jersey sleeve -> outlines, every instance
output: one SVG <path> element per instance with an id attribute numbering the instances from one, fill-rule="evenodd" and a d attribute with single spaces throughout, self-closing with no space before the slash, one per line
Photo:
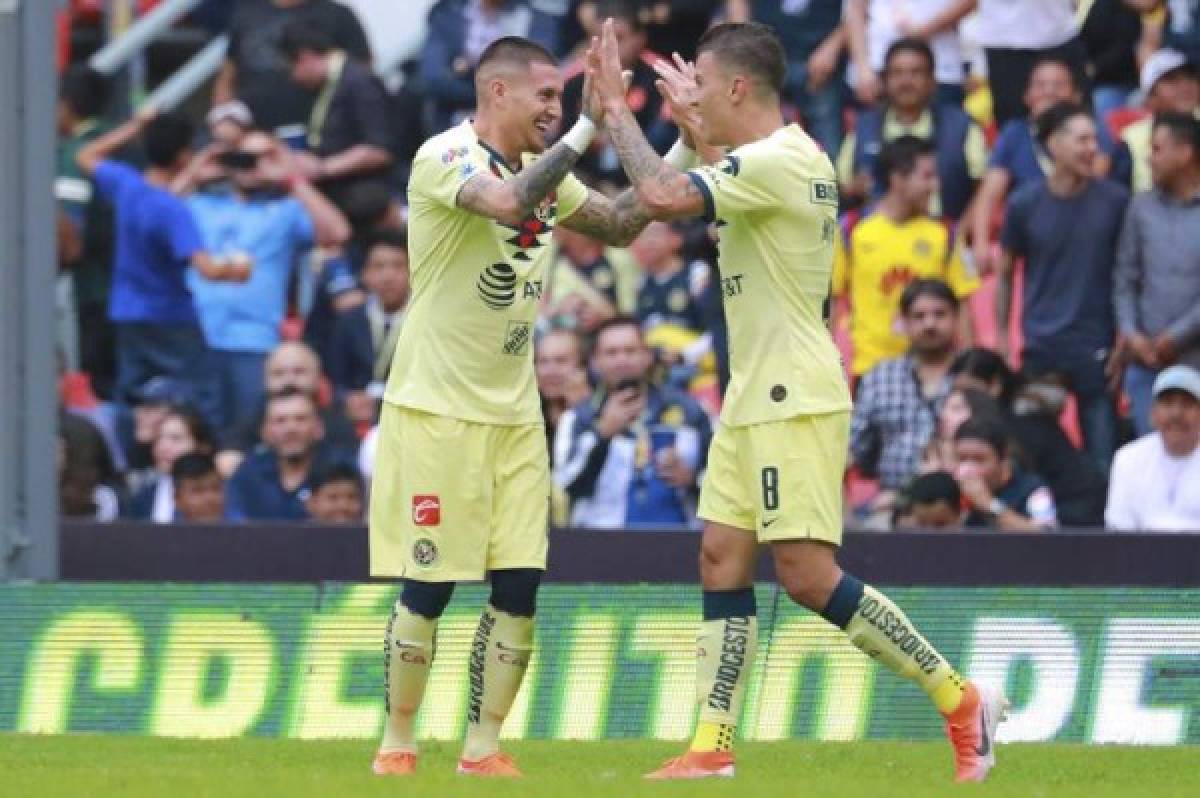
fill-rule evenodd
<path id="1" fill-rule="evenodd" d="M 575 175 L 568 173 L 557 187 L 557 215 L 559 219 L 566 219 L 578 211 L 586 202 L 588 195 L 588 189 Z"/>
<path id="2" fill-rule="evenodd" d="M 742 215 L 780 204 L 780 198 L 772 184 L 778 173 L 778 164 L 772 165 L 774 159 L 763 149 L 755 149 L 742 153 L 731 153 L 717 163 L 692 169 L 686 173 L 704 198 L 706 220 L 712 221 L 719 217 Z M 836 186 L 833 186 L 834 197 L 836 203 Z"/>
<path id="3" fill-rule="evenodd" d="M 458 194 L 465 183 L 476 176 L 487 171 L 487 166 L 482 157 L 469 146 L 457 145 L 447 145 L 440 151 L 426 151 L 419 153 L 413 164 L 410 180 L 410 195 L 425 197 L 438 204 L 448 207 L 455 207 Z"/>

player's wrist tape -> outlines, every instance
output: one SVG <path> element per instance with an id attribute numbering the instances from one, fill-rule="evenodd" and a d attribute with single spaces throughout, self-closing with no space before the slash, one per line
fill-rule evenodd
<path id="1" fill-rule="evenodd" d="M 578 155 L 582 155 L 589 147 L 596 133 L 596 126 L 588 117 L 581 114 L 574 125 L 562 138 L 563 142 Z"/>
<path id="2" fill-rule="evenodd" d="M 664 158 L 664 161 L 671 166 L 681 171 L 685 171 L 695 166 L 698 161 L 697 153 L 686 145 L 681 136 L 673 145 Z"/>

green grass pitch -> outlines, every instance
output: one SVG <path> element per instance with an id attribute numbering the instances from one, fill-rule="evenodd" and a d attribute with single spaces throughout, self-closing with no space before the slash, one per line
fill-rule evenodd
<path id="1" fill-rule="evenodd" d="M 680 747 L 657 742 L 521 742 L 508 745 L 528 777 L 519 782 L 473 780 L 452 773 L 458 746 L 446 743 L 425 745 L 418 776 L 402 779 L 373 777 L 368 770 L 374 746 L 368 742 L 308 742 L 259 739 L 200 741 L 102 735 L 48 737 L 1 735 L 0 744 L 0 796 L 101 796 L 182 798 L 186 796 L 316 798 L 351 796 L 517 796 L 521 798 L 603 796 L 713 796 L 818 798 L 824 796 L 868 796 L 914 798 L 943 795 L 966 796 L 1125 798 L 1132 796 L 1200 796 L 1200 747 L 1138 748 L 1065 745 L 1000 745 L 999 766 L 986 785 L 950 785 L 949 747 L 934 743 L 780 743 L 742 744 L 738 749 L 738 776 L 733 780 L 661 784 L 644 782 L 639 776 Z"/>

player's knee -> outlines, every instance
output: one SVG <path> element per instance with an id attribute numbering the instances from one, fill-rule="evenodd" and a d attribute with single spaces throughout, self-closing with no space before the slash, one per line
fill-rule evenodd
<path id="1" fill-rule="evenodd" d="M 510 615 L 522 617 L 533 617 L 536 610 L 536 598 L 543 571 L 529 568 L 530 569 L 506 569 L 493 571 L 491 575 L 492 589 L 490 602 L 493 607 Z"/>
<path id="2" fill-rule="evenodd" d="M 434 621 L 442 615 L 452 596 L 455 585 L 453 582 L 427 582 L 405 579 L 401 595 L 401 602 L 410 612 Z"/>
<path id="3" fill-rule="evenodd" d="M 794 577 L 781 580 L 781 584 L 791 599 L 802 606 L 814 611 L 818 611 L 824 608 L 827 597 L 812 584 L 806 582 L 799 578 Z"/>

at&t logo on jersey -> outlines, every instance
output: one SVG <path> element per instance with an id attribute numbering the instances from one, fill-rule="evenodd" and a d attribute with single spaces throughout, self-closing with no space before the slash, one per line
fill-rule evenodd
<path id="1" fill-rule="evenodd" d="M 517 279 L 515 271 L 509 263 L 493 263 L 485 268 L 478 279 L 477 286 L 478 294 L 486 306 L 494 310 L 500 310 L 510 307 L 516 299 L 516 285 Z"/>
<path id="2" fill-rule="evenodd" d="M 414 524 L 418 526 L 440 526 L 441 516 L 440 496 L 436 495 L 413 495 L 412 500 L 412 519 Z"/>

